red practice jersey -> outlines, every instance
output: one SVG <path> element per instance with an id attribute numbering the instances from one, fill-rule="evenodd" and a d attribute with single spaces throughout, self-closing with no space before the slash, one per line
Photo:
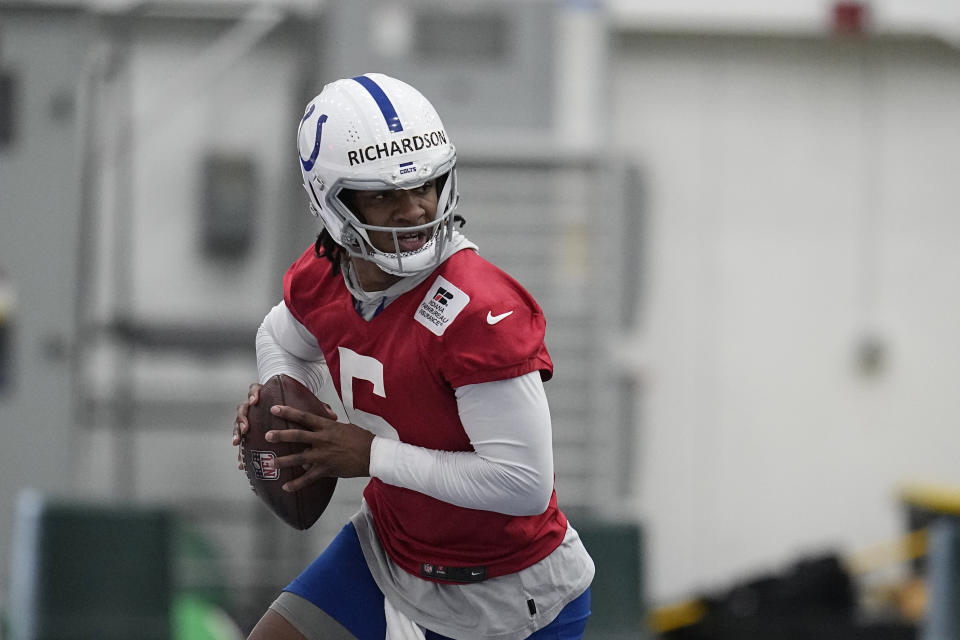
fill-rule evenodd
<path id="1" fill-rule="evenodd" d="M 459 417 L 454 389 L 465 385 L 507 379 L 539 370 L 545 381 L 552 375 L 553 364 L 544 344 L 545 320 L 540 306 L 518 282 L 470 249 L 454 253 L 417 287 L 397 298 L 369 322 L 354 310 L 352 295 L 327 259 L 316 257 L 311 247 L 288 271 L 284 280 L 285 302 L 293 316 L 316 337 L 350 421 L 380 435 L 430 449 L 455 452 L 473 450 Z M 467 581 L 517 572 L 543 559 L 561 543 L 568 525 L 553 493 L 546 510 L 540 515 L 517 516 L 460 507 L 405 488 L 391 486 L 373 477 L 363 492 L 373 514 L 378 538 L 391 559 L 405 570 L 428 579 Z"/>

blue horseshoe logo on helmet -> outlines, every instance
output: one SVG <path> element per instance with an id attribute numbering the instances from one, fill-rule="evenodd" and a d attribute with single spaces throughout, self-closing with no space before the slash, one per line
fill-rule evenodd
<path id="1" fill-rule="evenodd" d="M 298 154 L 302 166 L 304 171 L 310 171 L 313 167 L 318 156 L 320 148 L 322 133 L 322 127 L 328 118 L 326 114 L 321 114 L 318 118 L 315 139 L 315 143 L 309 159 L 304 159 Z M 315 110 L 315 105 L 311 105 L 303 117 L 300 124 L 301 129 L 303 124 Z"/>

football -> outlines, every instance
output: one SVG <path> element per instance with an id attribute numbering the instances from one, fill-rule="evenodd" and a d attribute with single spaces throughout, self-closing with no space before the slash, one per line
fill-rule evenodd
<path id="1" fill-rule="evenodd" d="M 322 514 L 332 498 L 338 478 L 323 478 L 299 491 L 289 492 L 283 490 L 281 486 L 306 472 L 302 467 L 278 469 L 275 463 L 277 458 L 303 451 L 307 446 L 297 443 L 267 442 L 265 436 L 268 431 L 303 428 L 271 414 L 270 408 L 275 405 L 285 405 L 323 416 L 329 412 L 329 406 L 322 402 L 304 385 L 290 376 L 280 374 L 272 377 L 261 387 L 258 404 L 250 406 L 248 413 L 249 428 L 240 444 L 246 475 L 255 494 L 280 518 L 295 529 L 304 530 L 312 526 Z"/>

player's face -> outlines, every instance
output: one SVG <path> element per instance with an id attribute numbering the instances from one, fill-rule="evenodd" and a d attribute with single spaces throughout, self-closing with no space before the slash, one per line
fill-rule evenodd
<path id="1" fill-rule="evenodd" d="M 365 191 L 355 191 L 354 203 L 355 211 L 368 225 L 390 227 L 411 227 L 425 224 L 434 220 L 437 214 L 438 198 L 435 181 L 429 181 L 419 187 L 407 190 Z M 406 234 L 400 233 L 398 237 L 400 252 L 406 252 L 418 250 L 428 241 L 428 231 L 421 231 Z M 383 252 L 392 253 L 397 252 L 391 232 L 367 232 L 375 248 Z"/>

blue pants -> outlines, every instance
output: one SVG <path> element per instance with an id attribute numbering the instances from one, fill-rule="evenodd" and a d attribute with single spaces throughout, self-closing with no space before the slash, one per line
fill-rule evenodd
<path id="1" fill-rule="evenodd" d="M 340 623 L 360 640 L 384 640 L 386 629 L 383 601 L 384 597 L 372 577 L 364 559 L 356 531 L 352 524 L 348 523 L 320 556 L 285 589 L 310 601 Z M 570 602 L 550 624 L 528 637 L 532 640 L 581 640 L 590 612 L 590 592 L 589 587 L 582 595 Z M 427 630 L 425 636 L 427 640 L 454 640 Z"/>

